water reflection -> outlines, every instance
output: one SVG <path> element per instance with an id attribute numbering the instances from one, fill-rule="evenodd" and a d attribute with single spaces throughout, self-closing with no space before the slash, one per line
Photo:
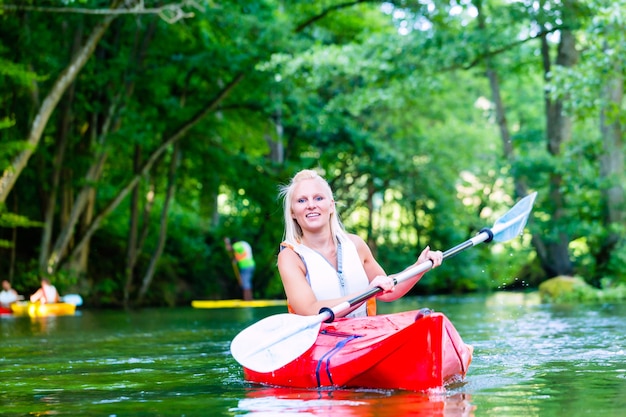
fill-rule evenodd
<path id="1" fill-rule="evenodd" d="M 30 316 L 30 333 L 33 335 L 45 335 L 55 331 L 58 325 L 58 318 L 55 316 Z"/>
<path id="2" fill-rule="evenodd" d="M 471 403 L 469 394 L 461 393 L 448 393 L 444 391 L 427 393 L 399 391 L 364 390 L 314 390 L 279 388 L 251 388 L 246 391 L 246 398 L 240 400 L 237 408 L 230 411 L 243 412 L 248 416 L 260 417 L 265 416 L 289 416 L 294 415 L 303 416 L 346 417 L 354 416 L 363 417 L 373 416 L 382 417 L 427 416 L 432 417 L 473 417 L 475 408 Z"/>
<path id="3" fill-rule="evenodd" d="M 396 302 L 379 304 L 381 314 L 427 307 L 446 313 L 467 344 L 475 345 L 475 355 L 464 383 L 439 393 L 366 390 L 310 390 L 276 389 L 254 386 L 244 381 L 241 367 L 229 353 L 229 343 L 240 330 L 270 315 L 284 313 L 284 308 L 203 310 L 190 308 L 125 311 L 82 310 L 82 315 L 40 318 L 1 316 L 0 321 L 0 378 L 5 386 L 0 391 L 0 414 L 4 417 L 54 414 L 58 416 L 249 416 L 388 416 L 483 417 L 526 417 L 530 416 L 611 417 L 623 414 L 626 404 L 626 304 L 567 305 L 541 304 L 532 294 L 499 293 L 487 296 L 429 297 L 404 298 Z"/>

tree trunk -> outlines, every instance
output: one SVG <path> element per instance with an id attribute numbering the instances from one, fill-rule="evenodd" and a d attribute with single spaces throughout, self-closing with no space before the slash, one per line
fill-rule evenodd
<path id="1" fill-rule="evenodd" d="M 375 210 L 374 205 L 374 197 L 376 190 L 375 190 L 373 178 L 370 175 L 367 180 L 367 195 L 366 204 L 368 209 L 367 230 L 367 241 L 368 245 L 372 250 L 374 256 L 377 256 L 377 248 L 376 241 L 374 237 L 373 229 L 374 213 Z"/>
<path id="2" fill-rule="evenodd" d="M 596 260 L 599 273 L 606 272 L 613 251 L 621 241 L 620 235 L 613 226 L 623 225 L 626 219 L 624 189 L 625 176 L 624 171 L 624 153 L 623 132 L 619 116 L 623 100 L 624 82 L 620 66 L 616 65 L 613 74 L 606 82 L 602 90 L 604 104 L 600 116 L 600 128 L 602 136 L 603 150 L 600 159 L 600 176 L 606 180 L 607 186 L 602 189 L 604 204 L 604 220 L 605 226 L 608 231 L 607 237 L 603 241 L 596 255 Z"/>
<path id="3" fill-rule="evenodd" d="M 85 64 L 92 55 L 97 45 L 117 15 L 108 15 L 103 18 L 102 22 L 94 28 L 86 42 L 54 83 L 50 91 L 42 103 L 32 123 L 30 131 L 26 140 L 27 145 L 11 162 L 10 166 L 4 171 L 0 181 L 0 203 L 4 203 L 7 197 L 21 173 L 27 165 L 30 158 L 37 148 L 48 121 L 65 91 L 74 81 Z"/>
<path id="4" fill-rule="evenodd" d="M 543 237 L 545 245 L 545 253 L 539 253 L 541 264 L 548 277 L 560 275 L 572 275 L 573 267 L 569 254 L 569 236 L 566 230 L 566 204 L 562 190 L 563 176 L 559 171 L 552 171 L 549 176 L 549 205 L 553 227 L 552 237 Z M 571 139 L 571 118 L 563 114 L 563 102 L 559 100 L 554 100 L 546 93 L 545 102 L 547 141 L 547 149 L 554 159 L 561 158 L 562 144 Z M 567 67 L 573 67 L 576 63 L 578 55 L 575 46 L 575 39 L 571 31 L 563 29 L 557 51 L 556 65 Z M 548 44 L 545 36 L 541 38 L 542 44 L 542 54 L 544 65 L 544 73 L 547 80 L 551 69 L 551 63 Z"/>
<path id="5" fill-rule="evenodd" d="M 496 122 L 498 126 L 503 146 L 503 154 L 508 163 L 512 165 L 515 163 L 515 155 L 510 132 L 507 120 L 505 106 L 501 95 L 500 84 L 497 71 L 493 67 L 490 57 L 489 45 L 486 40 L 484 43 L 485 68 L 485 74 L 489 82 L 492 95 L 492 100 L 495 106 Z M 485 39 L 488 39 L 485 17 L 482 8 L 482 1 L 476 1 L 478 26 Z M 514 172 L 513 177 L 516 199 L 528 195 L 528 187 Z"/>
<path id="6" fill-rule="evenodd" d="M 53 161 L 52 174 L 50 189 L 46 205 L 44 209 L 44 224 L 40 248 L 39 265 L 39 269 L 40 273 L 44 273 L 46 269 L 46 263 L 48 259 L 52 237 L 55 210 L 57 203 L 57 199 L 65 154 L 67 147 L 69 132 L 72 119 L 71 110 L 74 97 L 75 83 L 72 82 L 68 88 L 68 91 L 61 105 L 55 157 Z M 70 50 L 73 57 L 80 49 L 80 41 L 83 34 L 82 23 L 74 34 L 74 41 Z"/>
<path id="7" fill-rule="evenodd" d="M 270 125 L 274 125 L 274 132 L 269 132 L 266 136 L 266 141 L 270 149 L 270 159 L 279 166 L 283 165 L 284 161 L 284 130 L 282 120 L 282 110 L 279 104 L 273 116 L 270 120 Z"/>
<path id="8" fill-rule="evenodd" d="M 90 168 L 85 178 L 85 185 L 71 205 L 71 210 L 68 218 L 55 243 L 54 247 L 49 256 L 46 267 L 46 273 L 51 274 L 57 271 L 61 260 L 64 256 L 74 235 L 74 229 L 87 205 L 90 195 L 93 190 L 93 184 L 101 175 L 104 164 L 108 155 L 106 151 L 102 151 L 96 158 L 94 163 Z"/>
<path id="9" fill-rule="evenodd" d="M 17 253 L 17 227 L 13 226 L 11 229 L 10 264 L 9 268 L 8 275 L 9 282 L 13 283 L 13 279 L 15 274 L 15 268 Z M 18 214 L 18 199 L 17 195 L 13 195 L 13 212 Z"/>
<path id="10" fill-rule="evenodd" d="M 135 265 L 137 257 L 138 224 L 139 214 L 139 184 L 137 184 L 132 191 L 130 206 L 129 228 L 127 244 L 127 258 L 125 271 L 126 279 L 123 295 L 123 301 L 125 309 L 129 307 L 130 294 L 132 287 Z M 133 162 L 134 172 L 137 173 L 140 167 L 141 159 L 141 146 L 136 144 Z"/>
<path id="11" fill-rule="evenodd" d="M 185 136 L 188 131 L 196 125 L 215 109 L 223 100 L 241 81 L 244 77 L 244 74 L 239 74 L 226 86 L 217 95 L 208 105 L 180 127 L 177 131 L 168 138 L 156 149 L 152 153 L 144 163 L 139 173 L 135 174 L 129 181 L 108 204 L 94 219 L 79 241 L 68 256 L 71 258 L 81 250 L 82 246 L 86 244 L 93 234 L 98 230 L 103 219 L 119 205 L 138 182 L 142 176 L 146 174 L 167 148 Z M 57 266 L 58 262 L 52 266 Z"/>
<path id="12" fill-rule="evenodd" d="M 72 210 L 67 223 L 61 232 L 47 261 L 48 273 L 51 273 L 57 270 L 66 252 L 75 233 L 75 226 L 82 212 L 85 208 L 88 196 L 92 193 L 93 185 L 100 176 L 109 151 L 103 146 L 107 137 L 118 116 L 119 109 L 123 106 L 124 100 L 131 96 L 134 90 L 134 83 L 130 83 L 124 86 L 124 91 L 117 94 L 109 105 L 109 108 L 103 123 L 100 127 L 95 114 L 91 124 L 93 133 L 97 135 L 98 147 L 101 150 L 94 159 L 95 161 L 86 176 L 85 185 L 72 205 Z M 134 65 L 129 65 L 134 69 L 141 66 L 146 49 L 153 36 L 154 28 L 154 21 L 147 31 L 140 48 L 135 54 L 136 57 Z"/>
<path id="13" fill-rule="evenodd" d="M 142 282 L 138 297 L 138 304 L 142 303 L 144 298 L 148 291 L 156 269 L 156 266 L 162 254 L 167 236 L 167 221 L 170 204 L 175 192 L 175 186 L 176 174 L 180 161 L 180 146 L 178 141 L 174 145 L 174 151 L 171 157 L 168 179 L 168 184 L 165 201 L 164 200 L 161 218 L 159 236 L 157 247 L 152 257 L 148 268 Z"/>
<path id="14" fill-rule="evenodd" d="M 533 234 L 532 241 L 542 267 L 548 277 L 563 274 L 571 274 L 573 269 L 568 250 L 569 237 L 560 224 L 560 220 L 564 218 L 565 203 L 560 187 L 562 180 L 562 174 L 553 171 L 550 175 L 549 194 L 549 200 L 553 205 L 551 210 L 556 230 L 556 238 L 548 240 L 541 235 Z M 562 144 L 571 137 L 571 120 L 562 113 L 562 101 L 554 101 L 546 94 L 545 98 L 546 108 L 546 123 L 548 150 L 551 155 L 556 158 L 560 157 Z M 486 70 L 486 75 L 489 81 L 496 113 L 496 118 L 503 145 L 503 154 L 510 164 L 514 164 L 515 156 L 507 121 L 505 107 L 501 96 L 497 73 L 488 58 L 485 60 Z M 574 37 L 570 31 L 562 30 L 556 63 L 563 66 L 574 66 L 577 59 Z M 549 48 L 546 38 L 541 37 L 541 50 L 546 79 L 552 66 Z M 516 197 L 524 197 L 528 192 L 528 185 L 514 174 L 514 184 Z M 482 1 L 476 1 L 478 25 L 487 39 L 485 18 L 482 9 Z M 490 57 L 488 44 L 486 40 L 483 53 L 486 57 Z M 532 224 L 531 218 L 528 224 Z"/>
<path id="15" fill-rule="evenodd" d="M 84 277 L 88 269 L 89 249 L 90 247 L 88 242 L 72 261 L 69 267 L 74 274 L 80 277 Z M 95 189 L 91 188 L 88 192 L 86 205 L 80 220 L 80 226 L 82 230 L 89 225 L 92 221 L 95 209 L 96 193 Z"/>

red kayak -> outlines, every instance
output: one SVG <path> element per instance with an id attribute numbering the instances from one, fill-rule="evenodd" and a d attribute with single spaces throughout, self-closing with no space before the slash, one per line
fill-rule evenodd
<path id="1" fill-rule="evenodd" d="M 461 382 L 465 376 L 472 358 L 473 347 L 465 344 L 451 322 L 441 313 L 431 312 L 427 309 L 399 313 L 347 319 L 341 318 L 329 323 L 322 323 L 318 336 L 313 346 L 293 361 L 271 372 L 257 372 L 244 367 L 244 376 L 247 381 L 266 385 L 305 388 L 338 387 L 350 388 L 355 387 L 382 389 L 396 389 L 423 391 Z"/>

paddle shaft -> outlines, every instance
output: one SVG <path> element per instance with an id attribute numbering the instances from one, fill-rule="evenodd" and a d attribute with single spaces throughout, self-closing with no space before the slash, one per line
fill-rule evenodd
<path id="1" fill-rule="evenodd" d="M 383 291 L 382 287 L 374 287 L 360 295 L 338 305 L 332 308 L 325 307 L 320 310 L 319 318 L 326 322 L 332 322 L 335 316 L 361 303 Z M 492 230 L 485 228 L 479 234 L 454 247 L 447 250 L 442 254 L 444 260 L 480 243 L 491 240 L 493 236 Z M 395 285 L 408 279 L 420 273 L 428 271 L 434 264 L 430 260 L 409 268 L 397 274 L 393 277 Z"/>
<path id="2" fill-rule="evenodd" d="M 458 245 L 445 251 L 442 256 L 444 260 L 453 256 L 467 249 L 483 242 L 489 242 L 493 240 L 500 241 L 507 240 L 511 238 L 506 232 L 510 230 L 516 225 L 521 226 L 514 229 L 517 234 L 525 225 L 529 210 L 521 212 L 516 216 L 509 220 L 504 222 L 498 222 L 491 228 L 484 228 L 475 236 Z M 379 287 L 375 287 L 356 297 L 338 305 L 333 308 L 323 308 L 319 313 L 328 315 L 323 321 L 330 322 L 334 320 L 334 316 L 374 296 L 384 290 Z M 433 267 L 432 261 L 428 261 L 407 269 L 399 273 L 394 276 L 394 286 L 418 274 L 426 271 Z M 529 201 L 534 201 L 534 193 Z"/>
<path id="3" fill-rule="evenodd" d="M 238 263 L 235 257 L 233 248 L 229 238 L 225 238 L 224 240 L 227 252 L 231 261 L 232 268 L 236 278 L 240 286 L 242 286 L 242 280 L 240 272 L 238 265 Z"/>

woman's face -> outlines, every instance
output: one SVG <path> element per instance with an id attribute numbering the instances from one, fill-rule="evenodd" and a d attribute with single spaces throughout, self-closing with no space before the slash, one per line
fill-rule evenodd
<path id="1" fill-rule="evenodd" d="M 330 214 L 334 212 L 334 202 L 328 194 L 327 189 L 318 179 L 307 179 L 301 181 L 295 185 L 291 203 L 292 216 L 303 230 L 311 231 L 318 230 L 329 225 Z"/>

